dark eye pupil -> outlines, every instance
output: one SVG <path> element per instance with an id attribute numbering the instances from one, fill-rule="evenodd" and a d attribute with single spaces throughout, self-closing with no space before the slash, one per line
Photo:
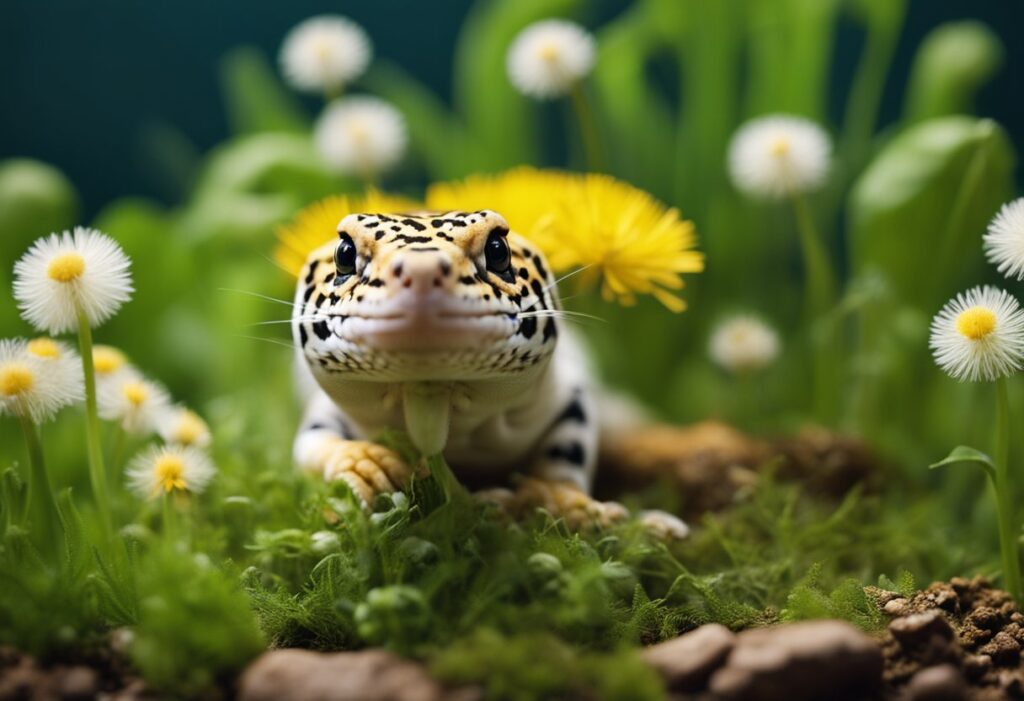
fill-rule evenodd
<path id="1" fill-rule="evenodd" d="M 354 244 L 349 236 L 343 235 L 335 251 L 335 260 L 338 276 L 342 276 L 351 275 L 355 269 L 357 252 Z"/>
<path id="2" fill-rule="evenodd" d="M 511 260 L 510 253 L 506 240 L 500 234 L 491 234 L 489 237 L 485 247 L 485 255 L 487 267 L 491 271 L 499 273 L 505 272 L 509 268 Z"/>

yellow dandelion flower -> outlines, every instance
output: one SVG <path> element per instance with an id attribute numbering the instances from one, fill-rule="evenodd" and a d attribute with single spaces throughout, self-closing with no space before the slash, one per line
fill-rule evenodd
<path id="1" fill-rule="evenodd" d="M 606 175 L 589 174 L 575 178 L 557 203 L 551 218 L 530 237 L 543 249 L 554 269 L 560 271 L 578 267 L 585 268 L 580 276 L 581 284 L 594 283 L 600 277 L 602 296 L 607 300 L 617 300 L 625 305 L 633 304 L 637 294 L 650 294 L 672 311 L 681 312 L 686 304 L 675 292 L 683 288 L 682 274 L 701 272 L 704 266 L 703 255 L 694 249 L 697 242 L 693 223 L 682 219 L 677 209 L 667 207 L 645 192 Z"/>
<path id="2" fill-rule="evenodd" d="M 123 352 L 111 346 L 101 345 L 96 345 L 93 349 L 93 359 L 95 372 L 99 378 L 110 377 L 126 367 L 128 362 L 126 357 Z"/>
<path id="3" fill-rule="evenodd" d="M 553 206 L 567 191 L 575 176 L 557 170 L 541 170 L 527 166 L 521 166 L 495 175 L 472 175 L 460 181 L 435 183 L 428 188 L 426 195 L 426 208 L 436 211 L 470 211 L 488 209 L 498 212 L 504 217 L 514 231 L 530 239 L 538 228 L 545 226 L 553 215 Z"/>
<path id="4" fill-rule="evenodd" d="M 299 212 L 292 221 L 279 227 L 277 231 L 278 244 L 274 256 L 276 263 L 296 277 L 311 252 L 336 237 L 338 224 L 343 217 L 352 213 L 395 213 L 416 211 L 422 209 L 422 205 L 410 199 L 384 193 L 371 189 L 364 196 L 350 195 L 332 196 L 311 204 Z"/>
<path id="5" fill-rule="evenodd" d="M 161 494 L 175 491 L 202 492 L 216 474 L 216 468 L 208 456 L 199 449 L 192 447 L 164 446 L 160 447 L 151 446 L 133 459 L 126 472 L 128 485 L 140 498 L 151 498 Z"/>

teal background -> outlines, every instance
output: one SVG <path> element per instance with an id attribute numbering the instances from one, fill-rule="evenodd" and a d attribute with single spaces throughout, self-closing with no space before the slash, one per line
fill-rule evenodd
<path id="1" fill-rule="evenodd" d="M 308 16 L 328 12 L 346 14 L 367 28 L 378 55 L 393 60 L 444 96 L 448 93 L 453 44 L 460 22 L 473 4 L 472 0 L 398 0 L 250 2 L 91 0 L 4 0 L 0 5 L 0 157 L 27 156 L 50 162 L 63 169 L 82 194 L 85 220 L 116 196 L 139 194 L 174 203 L 184 194 L 146 167 L 153 130 L 173 128 L 184 152 L 203 152 L 228 136 L 218 81 L 218 61 L 225 52 L 240 45 L 255 45 L 276 61 L 277 49 L 286 30 Z M 883 123 L 896 114 L 914 49 L 928 30 L 946 20 L 977 18 L 989 24 L 1001 37 L 1008 52 L 1000 75 L 981 94 L 978 112 L 1004 124 L 1021 146 L 1024 100 L 1010 66 L 1024 65 L 1024 45 L 1020 40 L 1024 4 L 1016 0 L 915 0 L 911 6 L 882 114 Z M 840 32 L 836 47 L 833 116 L 837 115 L 861 44 L 859 35 L 848 22 Z M 597 0 L 588 6 L 586 21 L 611 17 L 628 4 L 619 0 Z"/>

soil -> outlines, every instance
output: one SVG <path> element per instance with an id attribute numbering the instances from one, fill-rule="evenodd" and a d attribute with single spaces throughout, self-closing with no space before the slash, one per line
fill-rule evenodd
<path id="1" fill-rule="evenodd" d="M 884 682 L 894 698 L 900 690 L 910 699 L 940 698 L 936 695 L 919 695 L 919 690 L 930 687 L 948 689 L 961 686 L 963 694 L 941 698 L 961 698 L 973 701 L 994 701 L 1006 699 L 1024 699 L 1024 666 L 1021 662 L 1021 650 L 1024 645 L 1024 616 L 1006 592 L 993 588 L 986 579 L 978 577 L 973 579 L 954 578 L 949 582 L 935 583 L 910 598 L 872 588 L 867 589 L 892 619 L 881 640 L 885 661 Z"/>

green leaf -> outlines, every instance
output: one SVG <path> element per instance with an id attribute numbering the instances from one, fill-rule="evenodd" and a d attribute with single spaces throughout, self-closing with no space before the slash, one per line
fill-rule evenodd
<path id="1" fill-rule="evenodd" d="M 293 97 L 285 89 L 277 78 L 263 54 L 253 47 L 242 47 L 229 52 L 222 60 L 220 68 L 222 88 L 230 125 L 234 133 L 243 134 L 270 131 L 305 132 L 309 130 L 309 122 Z"/>
<path id="2" fill-rule="evenodd" d="M 891 282 L 898 297 L 930 313 L 959 288 L 976 279 L 983 264 L 980 236 L 991 216 L 1012 191 L 1012 172 L 1016 156 L 1004 129 L 992 121 L 962 117 L 944 117 L 912 126 L 895 138 L 880 152 L 853 186 L 849 206 L 849 246 L 855 276 L 874 266 Z M 928 275 L 921 276 L 921 261 L 928 260 Z"/>
<path id="3" fill-rule="evenodd" d="M 1003 62 L 1005 52 L 997 35 L 986 25 L 972 20 L 944 24 L 933 30 L 923 41 L 914 60 L 904 111 L 905 119 L 914 122 L 933 117 L 970 111 L 975 93 L 991 79 Z"/>
<path id="4" fill-rule="evenodd" d="M 992 480 L 995 481 L 995 467 L 991 458 L 986 454 L 968 446 L 961 445 L 954 448 L 948 456 L 942 460 L 930 465 L 928 469 L 933 469 L 959 463 L 971 463 L 976 464 L 981 467 Z"/>

